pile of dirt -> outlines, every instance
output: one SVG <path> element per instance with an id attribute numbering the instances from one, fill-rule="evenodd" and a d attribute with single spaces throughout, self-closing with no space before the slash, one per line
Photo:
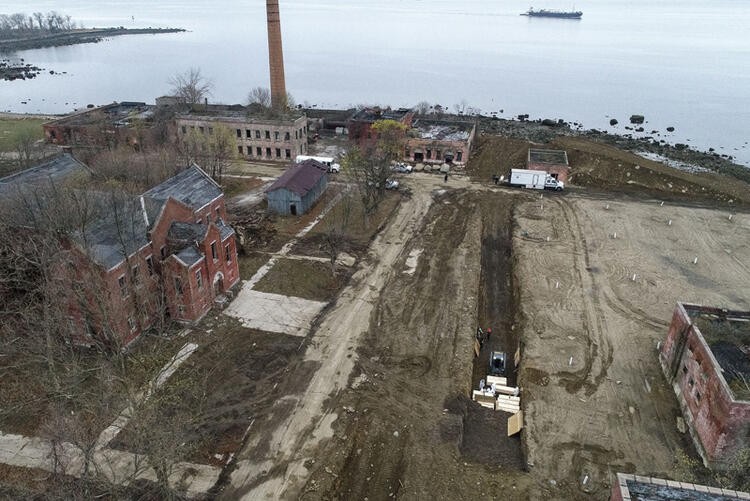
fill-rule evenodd
<path id="1" fill-rule="evenodd" d="M 571 171 L 571 184 L 606 190 L 667 197 L 671 199 L 711 201 L 723 204 L 743 205 L 750 204 L 750 185 L 732 177 L 716 173 L 695 173 L 685 172 L 613 147 L 584 139 L 567 137 L 557 139 L 549 145 L 553 148 L 567 150 Z"/>
<path id="2" fill-rule="evenodd" d="M 571 185 L 589 187 L 594 189 L 679 200 L 693 200 L 730 205 L 750 205 L 750 184 L 731 176 L 714 172 L 694 173 L 682 171 L 600 142 L 580 137 L 559 136 L 542 147 L 567 151 L 571 169 L 569 181 Z M 539 145 L 520 139 L 492 136 L 483 136 L 478 139 L 466 172 L 474 179 L 483 182 L 491 182 L 493 174 L 507 175 L 511 168 L 526 168 L 528 149 Z"/>
<path id="3" fill-rule="evenodd" d="M 526 167 L 528 151 L 531 144 L 528 140 L 505 137 L 484 135 L 477 137 L 466 172 L 472 179 L 483 182 L 490 182 L 494 175 L 503 176 L 508 176 L 511 169 Z"/>
<path id="4" fill-rule="evenodd" d="M 734 163 L 732 155 L 717 153 L 713 147 L 704 152 L 691 148 L 686 144 L 668 144 L 665 139 L 656 140 L 653 136 L 659 132 L 653 130 L 651 136 L 637 137 L 630 133 L 614 134 L 594 129 L 584 130 L 582 125 L 576 122 L 570 123 L 560 120 L 528 120 L 528 115 L 520 115 L 517 120 L 501 119 L 497 117 L 477 116 L 478 129 L 481 134 L 516 139 L 537 144 L 547 144 L 559 138 L 580 138 L 602 145 L 609 145 L 625 151 L 652 153 L 671 160 L 695 165 L 748 182 L 750 182 L 750 168 Z M 633 130 L 626 126 L 625 130 Z"/>
<path id="5" fill-rule="evenodd" d="M 229 207 L 228 215 L 230 224 L 236 232 L 238 243 L 238 250 L 241 254 L 245 254 L 266 248 L 275 247 L 274 242 L 276 241 L 278 231 L 273 217 L 262 204 L 250 207 L 240 206 Z"/>

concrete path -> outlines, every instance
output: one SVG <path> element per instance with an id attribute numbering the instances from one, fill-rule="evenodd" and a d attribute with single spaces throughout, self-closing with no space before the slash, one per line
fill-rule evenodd
<path id="1" fill-rule="evenodd" d="M 0 432 L 0 462 L 15 466 L 34 468 L 52 472 L 54 468 L 52 459 L 53 445 L 50 441 L 35 437 L 28 437 L 12 434 L 4 434 Z M 93 462 L 98 472 L 115 484 L 126 485 L 136 479 L 157 480 L 152 470 L 148 468 L 144 457 L 128 452 L 105 448 L 95 452 Z M 195 497 L 204 493 L 216 483 L 221 472 L 220 468 L 206 465 L 190 463 L 180 463 L 175 466 L 170 482 L 173 487 L 185 487 L 188 497 Z M 78 477 L 82 475 L 84 461 L 82 452 L 71 443 L 61 443 L 57 450 L 61 465 L 66 474 Z"/>
<path id="2" fill-rule="evenodd" d="M 240 320 L 244 326 L 248 328 L 303 337 L 308 334 L 312 323 L 327 303 L 250 290 L 243 290 L 233 302 L 223 312 Z"/>
<path id="3" fill-rule="evenodd" d="M 99 436 L 91 465 L 114 484 L 125 485 L 136 479 L 156 480 L 155 473 L 148 467 L 145 457 L 130 452 L 112 449 L 106 447 L 128 423 L 135 413 L 132 406 L 128 406 Z M 54 447 L 51 441 L 37 437 L 28 437 L 0 432 L 0 463 L 16 466 L 41 469 L 47 471 L 55 471 L 53 460 Z M 185 487 L 188 496 L 193 497 L 203 494 L 217 482 L 222 469 L 211 466 L 185 462 L 176 465 L 170 483 L 174 488 Z M 150 397 L 152 393 L 164 384 L 174 373 L 197 349 L 199 345 L 187 342 L 162 368 L 159 372 L 143 389 L 136 397 L 136 401 L 144 401 Z M 65 442 L 57 446 L 57 456 L 60 463 L 58 469 L 78 478 L 82 475 L 84 464 L 83 453 L 73 444 Z"/>
<path id="4" fill-rule="evenodd" d="M 162 368 L 156 376 L 134 399 L 137 402 L 145 402 L 155 390 L 162 386 L 171 376 L 194 352 L 199 346 L 193 343 L 186 343 Z M 125 428 L 135 412 L 132 405 L 130 405 L 122 411 L 110 426 L 101 433 L 97 442 L 97 448 L 101 449 L 105 447 Z"/>

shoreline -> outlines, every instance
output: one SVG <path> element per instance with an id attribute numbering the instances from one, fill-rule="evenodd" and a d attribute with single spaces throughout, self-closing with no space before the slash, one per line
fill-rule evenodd
<path id="1" fill-rule="evenodd" d="M 8 39 L 0 40 L 0 54 L 7 54 L 19 51 L 80 44 L 85 43 L 98 43 L 107 37 L 128 35 L 151 34 L 159 34 L 185 32 L 187 30 L 180 28 L 134 28 L 112 27 L 108 28 L 79 29 L 60 33 L 42 35 L 19 39 Z"/>
<path id="2" fill-rule="evenodd" d="M 578 137 L 606 144 L 638 155 L 642 153 L 657 155 L 673 162 L 691 165 L 737 178 L 750 183 L 750 167 L 736 162 L 733 156 L 712 151 L 702 151 L 685 144 L 671 144 L 646 137 L 642 138 L 604 132 L 595 128 L 578 130 L 568 122 L 552 124 L 541 119 L 535 120 L 526 120 L 505 119 L 483 116 L 477 117 L 479 132 L 528 140 L 533 143 L 546 144 L 561 136 Z"/>
<path id="3" fill-rule="evenodd" d="M 577 130 L 568 123 L 557 123 L 553 125 L 545 125 L 542 120 L 521 120 L 496 118 L 485 116 L 477 116 L 478 132 L 487 135 L 496 135 L 527 140 L 534 143 L 546 144 L 561 136 L 578 137 L 613 146 L 621 150 L 633 153 L 648 160 L 658 161 L 677 170 L 690 171 L 692 167 L 697 171 L 703 172 L 708 171 L 728 175 L 750 183 L 750 167 L 734 162 L 732 157 L 709 151 L 701 151 L 684 144 L 671 145 L 646 138 L 636 138 L 603 132 L 597 129 Z M 70 114 L 52 114 L 0 112 L 0 119 L 18 120 L 37 118 L 53 120 Z M 446 116 L 447 119 L 459 117 Z"/>

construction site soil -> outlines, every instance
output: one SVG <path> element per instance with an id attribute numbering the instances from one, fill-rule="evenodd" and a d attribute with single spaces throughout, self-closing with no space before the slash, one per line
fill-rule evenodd
<path id="1" fill-rule="evenodd" d="M 203 328 L 201 346 L 185 368 L 212 373 L 217 385 L 205 420 L 207 437 L 227 436 L 235 454 L 206 447 L 193 460 L 213 463 L 218 452 L 227 465 L 211 497 L 222 499 L 386 500 L 391 499 L 606 499 L 615 471 L 676 478 L 678 455 L 697 457 L 688 435 L 677 430 L 679 406 L 661 371 L 655 345 L 664 339 L 676 300 L 749 310 L 750 256 L 750 191 L 744 182 L 716 174 L 690 174 L 579 137 L 559 137 L 547 146 L 567 149 L 572 166 L 570 190 L 550 194 L 494 186 L 491 175 L 524 166 L 529 141 L 483 136 L 465 173 L 448 179 L 424 173 L 401 177 L 406 192 L 384 214 L 386 224 L 367 229 L 352 247 L 359 259 L 352 277 L 319 316 L 305 338 L 243 330 L 220 315 Z M 518 436 L 507 437 L 507 413 L 487 409 L 470 400 L 471 391 L 486 374 L 493 349 L 508 353 L 509 383 L 520 386 L 524 428 Z M 274 253 L 315 216 L 309 215 L 300 220 L 281 220 L 270 239 L 263 227 L 245 245 L 253 253 L 244 278 L 265 253 Z M 322 226 L 298 243 L 294 253 L 320 253 Z M 474 355 L 476 327 L 492 327 L 492 335 Z M 513 359 L 517 349 L 521 357 L 517 371 Z M 250 213 L 243 220 L 258 223 Z M 127 441 L 127 430 L 117 440 Z"/>
<path id="2" fill-rule="evenodd" d="M 374 260 L 384 245 L 398 246 L 399 256 L 389 272 L 367 263 L 353 280 L 371 281 L 375 297 L 366 332 L 340 341 L 356 348 L 351 373 L 342 367 L 336 374 L 349 375 L 346 389 L 331 384 L 321 414 L 308 415 L 308 423 L 320 423 L 280 442 L 282 450 L 290 439 L 299 450 L 266 474 L 277 479 L 254 483 L 249 499 L 266 492 L 287 499 L 606 499 L 615 471 L 675 478 L 679 455 L 697 457 L 688 435 L 677 431 L 678 403 L 660 371 L 655 344 L 664 338 L 673 306 L 679 300 L 746 308 L 750 299 L 738 293 L 750 279 L 750 217 L 745 208 L 750 199 L 745 183 L 719 174 L 687 174 L 599 143 L 577 138 L 558 138 L 551 146 L 569 150 L 573 189 L 558 195 L 496 187 L 490 183 L 493 173 L 525 164 L 528 141 L 483 137 L 467 172 L 474 181 L 458 176 L 445 183 L 428 174 L 403 177 L 413 197 L 403 200 L 396 221 L 409 211 L 417 223 L 409 233 L 384 231 L 384 242 L 375 241 L 370 252 Z M 504 350 L 511 360 L 520 346 L 520 371 L 509 373 L 510 384 L 520 385 L 525 426 L 520 437 L 507 437 L 507 413 L 485 409 L 470 400 L 471 391 L 486 374 L 490 350 Z M 493 334 L 476 358 L 473 349 L 476 327 L 492 327 Z M 335 309 L 345 309 L 360 297 L 343 291 Z"/>

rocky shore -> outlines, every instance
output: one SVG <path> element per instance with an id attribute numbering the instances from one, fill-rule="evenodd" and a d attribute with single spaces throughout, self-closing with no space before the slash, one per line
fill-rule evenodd
<path id="1" fill-rule="evenodd" d="M 8 59 L 0 59 L 0 80 L 10 81 L 31 79 L 37 76 L 43 69 L 25 62 L 22 58 L 20 62 L 16 63 Z"/>
<path id="2" fill-rule="evenodd" d="M 612 134 L 595 129 L 583 130 L 580 124 L 549 120 L 528 120 L 528 116 L 525 115 L 516 120 L 501 119 L 496 117 L 479 117 L 479 131 L 488 134 L 497 134 L 543 144 L 551 141 L 560 136 L 584 137 L 628 151 L 658 156 L 676 162 L 730 175 L 750 183 L 750 168 L 734 163 L 732 156 L 711 151 L 698 151 L 684 144 L 671 145 L 649 137 L 638 138 L 627 135 Z"/>

